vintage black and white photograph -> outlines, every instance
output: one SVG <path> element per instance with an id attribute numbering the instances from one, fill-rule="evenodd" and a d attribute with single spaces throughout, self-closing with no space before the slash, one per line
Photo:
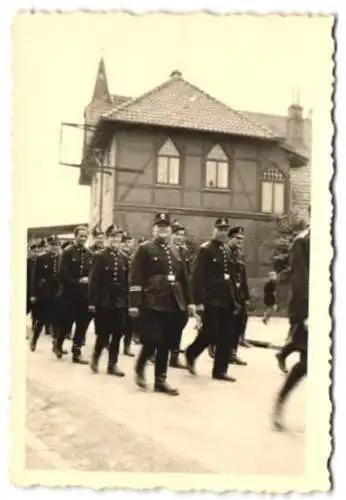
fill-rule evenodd
<path id="1" fill-rule="evenodd" d="M 267 491 L 327 491 L 330 486 L 328 463 L 330 452 L 330 296 L 329 267 L 331 258 L 329 181 L 332 174 L 331 143 L 331 104 L 333 61 L 332 16 L 252 15 L 84 13 L 19 13 L 13 27 L 13 184 L 14 210 L 12 223 L 15 283 L 13 300 L 12 477 L 16 484 L 108 486 L 150 488 Z"/>

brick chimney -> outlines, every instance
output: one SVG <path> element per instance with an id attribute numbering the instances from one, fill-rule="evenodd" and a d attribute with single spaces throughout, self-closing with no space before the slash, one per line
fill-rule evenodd
<path id="1" fill-rule="evenodd" d="M 303 107 L 298 103 L 294 103 L 289 106 L 287 119 L 286 126 L 286 136 L 289 142 L 298 149 L 305 149 L 304 136 L 304 126 Z"/>

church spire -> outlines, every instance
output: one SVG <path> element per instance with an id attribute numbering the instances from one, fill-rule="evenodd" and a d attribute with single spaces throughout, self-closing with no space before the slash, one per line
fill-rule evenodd
<path id="1" fill-rule="evenodd" d="M 108 86 L 107 78 L 104 61 L 103 57 L 100 58 L 98 69 L 94 89 L 92 100 L 96 100 L 97 99 L 105 101 L 110 101 L 110 96 Z"/>

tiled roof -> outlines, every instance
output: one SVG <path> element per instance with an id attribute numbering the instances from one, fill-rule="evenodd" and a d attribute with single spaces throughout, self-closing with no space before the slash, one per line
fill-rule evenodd
<path id="1" fill-rule="evenodd" d="M 137 98 L 131 100 L 104 114 L 102 118 L 106 120 L 159 126 L 228 134 L 272 140 L 281 139 L 274 132 L 267 127 L 250 119 L 246 115 L 231 108 L 214 98 L 195 86 L 183 79 L 180 73 L 174 71 L 171 78 L 162 84 Z"/>
<path id="2" fill-rule="evenodd" d="M 244 111 L 240 111 L 250 119 L 261 123 L 269 128 L 277 135 L 282 137 L 286 137 L 287 133 L 286 127 L 287 125 L 287 116 L 276 115 L 264 113 Z"/>
<path id="3" fill-rule="evenodd" d="M 111 95 L 110 97 L 112 102 L 112 106 L 116 106 L 117 107 L 123 104 L 128 101 L 132 100 L 132 98 L 130 97 L 118 95 Z M 108 108 L 109 110 L 109 105 Z"/>
<path id="4" fill-rule="evenodd" d="M 269 128 L 277 135 L 281 137 L 286 139 L 283 143 L 283 147 L 293 153 L 296 153 L 306 159 L 310 156 L 309 150 L 311 150 L 311 138 L 304 129 L 304 137 L 302 137 L 302 144 L 294 144 L 290 143 L 287 139 L 287 116 L 276 115 L 272 114 L 243 111 L 242 113 L 250 119 L 254 120 L 261 123 Z M 304 121 L 308 122 L 308 119 L 304 118 Z"/>

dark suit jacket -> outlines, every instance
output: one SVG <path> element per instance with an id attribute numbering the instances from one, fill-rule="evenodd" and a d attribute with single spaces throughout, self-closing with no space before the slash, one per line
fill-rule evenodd
<path id="1" fill-rule="evenodd" d="M 128 306 L 128 283 L 129 273 L 127 256 L 121 251 L 115 252 L 116 256 L 112 257 L 112 252 L 110 248 L 106 248 L 94 255 L 94 262 L 90 273 L 88 290 L 89 304 L 94 306 L 108 309 L 117 308 L 124 308 Z"/>
<path id="2" fill-rule="evenodd" d="M 185 311 L 187 304 L 191 304 L 191 297 L 186 266 L 179 253 L 177 247 L 173 245 L 169 245 L 169 249 L 172 263 L 172 267 L 175 278 L 174 283 L 168 280 L 169 269 L 167 256 L 161 245 L 156 241 L 147 241 L 139 246 L 132 259 L 130 275 L 130 306 L 161 311 L 174 311 L 178 310 Z"/>
<path id="3" fill-rule="evenodd" d="M 309 284 L 310 250 L 310 229 L 307 229 L 298 235 L 294 240 L 291 247 L 289 256 L 290 266 L 290 291 L 288 309 L 290 321 L 292 324 L 301 322 L 308 318 L 309 300 Z"/>
<path id="4" fill-rule="evenodd" d="M 193 265 L 191 278 L 193 301 L 196 305 L 201 304 L 208 304 L 224 308 L 234 308 L 239 304 L 236 297 L 235 282 L 235 270 L 232 262 L 229 248 L 224 244 L 224 248 L 227 253 L 227 273 L 229 276 L 229 280 L 225 280 L 224 259 L 220 244 L 215 239 L 201 245 Z"/>

